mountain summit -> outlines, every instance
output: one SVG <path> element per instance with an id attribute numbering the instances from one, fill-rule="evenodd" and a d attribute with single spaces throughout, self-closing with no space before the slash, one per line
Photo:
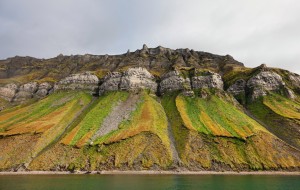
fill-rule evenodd
<path id="1" fill-rule="evenodd" d="M 161 47 L 149 48 L 144 44 L 142 49 L 120 55 L 76 55 L 66 56 L 62 55 L 49 59 L 39 59 L 31 57 L 15 57 L 0 61 L 0 149 L 0 171 L 41 170 L 68 171 L 81 170 L 85 171 L 98 170 L 204 170 L 225 171 L 280 170 L 300 170 L 300 75 L 277 68 L 270 68 L 263 64 L 255 68 L 248 68 L 229 55 L 222 56 L 188 49 L 172 49 Z"/>

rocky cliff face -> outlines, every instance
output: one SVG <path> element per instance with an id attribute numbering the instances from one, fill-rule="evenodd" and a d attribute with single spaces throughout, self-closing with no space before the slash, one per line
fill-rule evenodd
<path id="1" fill-rule="evenodd" d="M 113 72 L 108 74 L 104 77 L 103 82 L 100 86 L 99 89 L 99 93 L 100 95 L 106 92 L 113 91 L 118 91 L 120 88 L 121 81 L 122 75 L 120 72 Z"/>
<path id="2" fill-rule="evenodd" d="M 292 83 L 292 85 L 299 89 L 300 89 L 300 75 L 294 73 L 290 73 L 289 78 Z"/>
<path id="3" fill-rule="evenodd" d="M 54 91 L 63 90 L 86 90 L 91 92 L 92 93 L 97 93 L 98 91 L 99 81 L 98 77 L 94 75 L 89 72 L 85 72 L 85 73 L 78 74 L 74 74 L 67 77 L 59 81 L 54 87 Z"/>
<path id="4" fill-rule="evenodd" d="M 166 73 L 167 74 L 163 75 L 159 86 L 159 93 L 162 94 L 166 93 L 167 92 L 176 91 L 181 90 L 179 91 L 191 90 L 190 78 L 183 78 L 177 70 Z"/>
<path id="5" fill-rule="evenodd" d="M 155 93 L 157 90 L 157 84 L 153 75 L 148 72 L 145 68 L 137 67 L 139 68 L 131 68 L 124 72 L 124 73 L 121 80 L 120 89 L 123 90 L 132 91 L 138 89 L 148 89 Z"/>
<path id="6" fill-rule="evenodd" d="M 203 76 L 196 76 L 192 77 L 192 87 L 193 89 L 210 88 L 216 88 L 222 90 L 223 90 L 223 82 L 221 76 L 219 74 L 212 72 L 208 71 L 210 72 L 205 72 Z"/>
<path id="7" fill-rule="evenodd" d="M 252 93 L 252 99 L 255 99 L 261 96 L 266 96 L 268 91 L 273 91 L 278 90 L 286 84 L 283 81 L 281 76 L 276 73 L 268 71 L 264 71 L 262 72 L 261 72 L 255 76 L 248 80 L 247 85 L 248 88 L 251 89 Z"/>
<path id="8" fill-rule="evenodd" d="M 245 96 L 246 81 L 244 79 L 240 79 L 238 80 L 231 86 L 227 89 L 227 93 L 228 92 L 231 94 L 235 96 L 238 95 L 243 94 Z"/>
<path id="9" fill-rule="evenodd" d="M 69 55 L 71 56 L 62 55 L 49 59 L 39 59 L 31 57 L 22 57 L 18 56 L 4 60 L 0 60 L 0 78 L 11 78 L 16 76 L 29 75 L 33 77 L 29 80 L 38 80 L 42 78 L 51 78 L 52 81 L 58 81 L 72 74 L 81 73 L 85 71 L 98 71 L 105 70 L 111 72 L 117 72 L 129 67 L 143 67 L 152 73 L 163 74 L 171 70 L 172 67 L 178 66 L 183 67 L 210 68 L 216 72 L 223 71 L 228 66 L 232 66 L 243 67 L 243 64 L 235 60 L 230 55 L 222 56 L 200 51 L 196 51 L 188 49 L 177 49 L 175 50 L 163 47 L 149 48 L 145 45 L 142 49 L 133 52 L 127 51 L 129 52 L 119 55 L 92 55 L 88 54 L 84 55 Z M 26 77 L 22 82 L 26 83 L 30 82 Z"/>
<path id="10" fill-rule="evenodd" d="M 135 67 L 137 68 L 131 68 L 124 72 L 120 73 L 121 72 L 116 72 L 110 73 L 104 77 L 104 82 L 100 85 L 99 89 L 99 94 L 102 94 L 107 91 L 115 91 L 120 90 L 129 91 L 133 91 L 141 89 L 148 89 L 154 93 L 156 93 L 157 89 L 157 84 L 153 75 L 149 73 L 146 69 L 139 67 Z"/>
<path id="11" fill-rule="evenodd" d="M 50 93 L 52 89 L 52 85 L 51 84 L 46 82 L 39 84 L 36 82 L 31 82 L 22 85 L 18 87 L 17 85 L 13 83 L 5 85 L 4 87 L 0 87 L 0 97 L 10 102 L 14 101 L 15 102 L 21 102 L 30 99 L 34 97 L 40 98 L 44 97 Z"/>
<path id="12" fill-rule="evenodd" d="M 16 84 L 10 83 L 12 84 L 8 84 L 3 87 L 0 87 L 0 97 L 8 101 L 12 101 L 17 91 L 18 87 Z"/>
<path id="13" fill-rule="evenodd" d="M 259 71 L 258 73 L 251 77 L 247 80 L 241 79 L 236 80 L 227 90 L 227 92 L 235 96 L 241 96 L 246 98 L 247 94 L 252 102 L 260 97 L 268 95 L 268 92 L 273 92 L 281 94 L 291 99 L 295 99 L 296 97 L 294 91 L 289 88 L 285 83 L 282 77 L 277 73 L 263 64 L 258 67 Z M 292 73 L 288 72 L 289 73 L 288 78 L 294 88 L 298 88 L 298 86 L 300 79 L 297 74 Z"/>

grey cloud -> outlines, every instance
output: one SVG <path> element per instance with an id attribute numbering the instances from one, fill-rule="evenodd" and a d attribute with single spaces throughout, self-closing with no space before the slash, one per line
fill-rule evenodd
<path id="1" fill-rule="evenodd" d="M 86 53 L 99 54 L 115 54 L 124 53 L 129 49 L 134 50 L 140 48 L 144 42 L 150 47 L 154 47 L 160 45 L 172 48 L 187 48 L 221 54 L 230 54 L 251 68 L 265 62 L 268 66 L 280 67 L 300 73 L 300 17 L 300 3 L 296 0 L 216 0 L 212 1 L 204 0 L 188 0 L 184 1 L 176 0 L 155 0 L 151 1 L 131 0 L 126 1 L 120 0 L 66 0 L 62 1 L 56 0 L 0 0 L 0 58 L 5 58 L 17 55 L 28 55 L 38 57 L 53 57 L 60 53 L 67 54 L 82 54 Z"/>

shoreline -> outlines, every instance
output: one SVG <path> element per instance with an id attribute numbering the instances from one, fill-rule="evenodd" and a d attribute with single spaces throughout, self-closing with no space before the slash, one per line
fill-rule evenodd
<path id="1" fill-rule="evenodd" d="M 294 171 L 290 172 L 286 171 L 245 171 L 238 172 L 230 171 L 219 172 L 215 171 L 156 171 L 152 170 L 132 171 L 124 171 L 113 170 L 109 171 L 93 171 L 89 172 L 85 171 L 76 171 L 72 173 L 73 172 L 63 171 L 32 171 L 10 172 L 0 172 L 0 176 L 3 175 L 286 175 L 300 175 L 300 171 Z"/>

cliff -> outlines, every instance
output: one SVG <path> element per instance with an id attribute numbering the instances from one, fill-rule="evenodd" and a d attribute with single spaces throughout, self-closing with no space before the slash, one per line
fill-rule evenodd
<path id="1" fill-rule="evenodd" d="M 46 60 L 27 57 L 16 57 L 0 61 L 0 145 L 1 151 L 0 170 L 101 170 L 105 169 L 130 170 L 150 169 L 155 170 L 213 170 L 217 171 L 266 170 L 299 170 L 300 166 L 300 111 L 300 76 L 285 70 L 269 67 L 262 65 L 256 68 L 248 68 L 228 55 L 222 56 L 186 49 L 173 50 L 161 47 L 149 48 L 144 45 L 142 49 L 122 55 L 106 56 L 87 55 L 81 56 L 62 56 Z"/>

